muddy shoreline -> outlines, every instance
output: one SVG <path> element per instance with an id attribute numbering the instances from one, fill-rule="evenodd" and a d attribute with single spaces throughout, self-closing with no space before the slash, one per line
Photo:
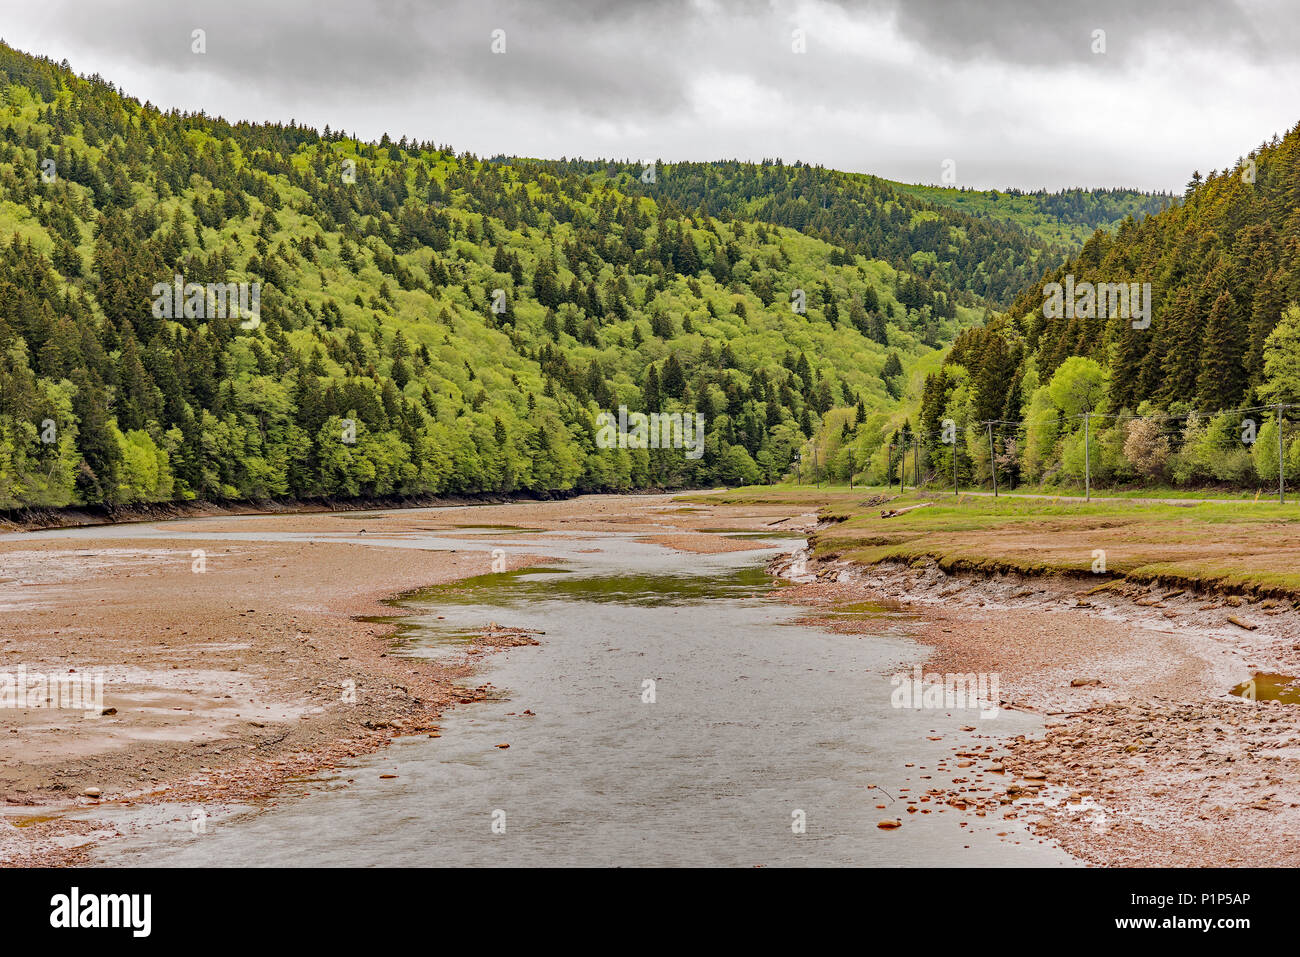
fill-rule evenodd
<path id="1" fill-rule="evenodd" d="M 103 674 L 105 715 L 95 718 L 50 708 L 0 709 L 0 865 L 16 866 L 85 864 L 93 844 L 113 838 L 115 830 L 66 812 L 145 804 L 228 806 L 273 800 L 302 778 L 385 747 L 395 736 L 438 733 L 438 721 L 448 708 L 492 693 L 475 676 L 493 651 L 538 640 L 512 631 L 509 622 L 483 624 L 483 637 L 459 660 L 437 663 L 394 653 L 403 595 L 502 569 L 471 532 L 486 527 L 560 532 L 567 541 L 620 531 L 690 554 L 755 547 L 699 529 L 716 526 L 763 531 L 790 516 L 791 508 L 698 509 L 670 504 L 669 496 L 590 496 L 543 503 L 484 504 L 368 514 L 283 511 L 167 522 L 166 537 L 149 537 L 152 529 L 128 525 L 117 538 L 108 529 L 0 539 L 0 671 Z M 541 546 L 510 548 L 503 568 L 510 570 L 553 560 Z M 259 541 L 222 537 L 254 527 L 261 531 L 314 536 L 315 540 Z M 426 534 L 465 542 L 465 549 L 429 550 L 412 541 Z M 196 550 L 203 551 L 202 572 L 196 571 Z"/>
<path id="2" fill-rule="evenodd" d="M 920 617 L 914 636 L 932 649 L 923 670 L 929 675 L 997 674 L 1002 707 L 1039 713 L 1045 721 L 1045 734 L 1002 741 L 995 746 L 955 746 L 953 786 L 935 788 L 929 799 L 984 814 L 1029 821 L 1037 834 L 1054 840 L 1081 861 L 1104 866 L 1294 866 L 1300 862 L 1300 706 L 1265 700 L 1270 690 L 1261 680 L 1254 700 L 1231 693 L 1258 674 L 1300 675 L 1300 616 L 1289 603 L 1172 585 L 1005 573 L 949 573 L 935 563 L 860 565 L 832 557 L 792 568 L 789 559 L 774 563 L 771 570 L 799 583 L 783 597 L 814 608 L 808 620 L 836 631 L 859 631 L 864 625 L 826 611 L 859 601 L 884 601 Z M 967 786 L 978 774 L 982 787 Z"/>
<path id="3" fill-rule="evenodd" d="M 316 514 L 338 512 L 531 503 L 565 500 L 577 496 L 572 492 L 556 492 L 547 494 L 507 496 L 493 493 L 484 493 L 444 496 L 426 495 L 331 498 L 283 499 L 259 501 L 206 501 L 150 503 L 131 505 L 78 505 L 62 507 L 29 507 L 0 510 L 0 531 L 32 531 L 45 529 L 119 525 L 183 519 L 286 514 Z"/>

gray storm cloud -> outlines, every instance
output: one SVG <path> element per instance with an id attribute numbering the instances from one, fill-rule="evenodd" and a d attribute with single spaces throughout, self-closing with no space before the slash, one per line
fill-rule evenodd
<path id="1" fill-rule="evenodd" d="M 376 137 L 385 131 L 489 154 L 757 159 L 779 156 L 921 182 L 935 182 L 945 159 L 955 160 L 960 186 L 1130 185 L 1178 189 L 1194 169 L 1223 168 L 1258 142 L 1294 124 L 1300 16 L 1278 0 L 1237 3 L 1098 0 L 1084 4 L 1014 0 L 772 0 L 684 0 L 636 4 L 529 0 L 350 0 L 346 3 L 150 0 L 112 7 L 57 0 L 22 5 L 5 0 L 0 32 L 18 48 L 70 61 L 79 72 L 98 72 L 141 100 L 235 118 L 296 120 Z M 190 51 L 195 29 L 206 31 L 206 54 Z M 506 53 L 492 53 L 492 31 L 505 30 Z M 1096 51 L 1096 30 L 1105 30 L 1105 53 Z"/>

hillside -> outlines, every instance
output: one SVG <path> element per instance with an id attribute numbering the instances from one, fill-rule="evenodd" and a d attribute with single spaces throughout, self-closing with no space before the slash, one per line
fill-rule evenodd
<path id="1" fill-rule="evenodd" d="M 550 163 L 551 168 L 588 175 L 604 173 L 622 189 L 670 198 L 684 207 L 702 209 L 711 215 L 754 219 L 795 229 L 835 244 L 856 255 L 887 260 L 902 271 L 916 273 L 928 280 L 932 288 L 959 303 L 1006 305 L 1032 280 L 1075 250 L 1097 229 L 1112 230 L 1130 216 L 1138 219 L 1167 207 L 1173 197 L 1125 189 L 1065 190 L 1059 192 L 983 191 L 903 184 L 872 176 L 777 160 L 756 164 L 733 162 L 654 164 L 654 183 L 644 183 L 627 165 L 598 160 Z"/>
<path id="2" fill-rule="evenodd" d="M 1049 244 L 1068 248 L 1080 246 L 1098 229 L 1114 231 L 1129 217 L 1138 220 L 1163 210 L 1175 201 L 1173 195 L 1125 189 L 1070 189 L 1049 193 L 1044 190 L 1027 192 L 1015 189 L 985 190 L 893 183 L 897 191 L 936 205 L 944 206 L 981 218 L 988 218 L 1021 227 Z"/>
<path id="3" fill-rule="evenodd" d="M 1003 479 L 1081 481 L 1085 462 L 1083 413 L 1089 414 L 1087 457 L 1095 480 L 1124 482 L 1276 484 L 1278 468 L 1278 410 L 1264 405 L 1299 403 L 1300 304 L 1300 126 L 1221 171 L 1194 175 L 1181 203 L 1141 221 L 1125 221 L 1113 235 L 1099 230 L 1068 261 L 1025 288 L 1002 316 L 959 336 L 942 369 L 926 380 L 920 429 L 932 434 L 944 419 L 954 419 L 962 430 L 959 469 L 968 480 L 989 481 L 988 444 L 979 424 L 993 419 Z M 1298 411 L 1282 409 L 1284 470 L 1293 479 L 1300 474 L 1300 442 L 1292 441 Z M 947 474 L 951 461 L 948 449 L 935 449 L 932 465 Z"/>
<path id="4" fill-rule="evenodd" d="M 533 162 L 491 163 L 424 142 L 361 143 L 338 132 L 163 112 L 125 96 L 109 83 L 0 47 L 0 505 L 616 488 L 734 483 L 778 478 L 830 409 L 887 409 L 912 372 L 981 312 L 956 302 L 924 277 L 784 227 L 685 207 L 671 196 Z M 633 411 L 699 412 L 707 423 L 700 457 L 679 449 L 600 449 L 597 414 L 621 405 Z M 257 319 L 223 312 L 226 285 L 259 296 Z"/>
<path id="5" fill-rule="evenodd" d="M 574 161 L 547 164 L 558 171 L 605 176 L 622 190 L 671 199 L 680 206 L 701 209 L 712 216 L 756 220 L 801 231 L 857 255 L 888 261 L 903 273 L 915 273 L 924 283 L 912 296 L 920 305 L 930 290 L 963 305 L 1005 305 L 1028 282 L 1065 258 L 1068 246 L 1052 244 L 998 218 L 968 215 L 947 203 L 929 202 L 881 178 L 777 160 L 756 164 L 727 161 L 700 163 L 654 164 L 654 183 L 643 182 L 638 169 L 602 161 Z"/>

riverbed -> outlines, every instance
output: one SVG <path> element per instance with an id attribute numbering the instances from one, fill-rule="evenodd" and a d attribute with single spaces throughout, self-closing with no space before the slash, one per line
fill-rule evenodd
<path id="1" fill-rule="evenodd" d="M 552 558 L 545 566 L 479 576 L 404 598 L 394 655 L 458 659 L 485 623 L 540 631 L 537 645 L 495 651 L 475 677 L 493 686 L 485 700 L 458 705 L 443 718 L 438 736 L 399 737 L 389 748 L 303 781 L 274 799 L 246 806 L 99 807 L 93 816 L 119 826 L 126 836 L 99 845 L 92 859 L 102 865 L 784 866 L 1069 865 L 1073 858 L 1033 835 L 1023 823 L 922 803 L 925 813 L 905 810 L 931 787 L 950 787 L 954 773 L 937 769 L 963 741 L 985 743 L 1042 729 L 1036 718 L 1022 713 L 899 709 L 892 706 L 890 677 L 922 660 L 926 651 L 907 635 L 907 616 L 882 608 L 869 634 L 847 636 L 796 622 L 800 610 L 778 600 L 765 562 L 796 544 L 786 536 L 747 541 L 753 550 L 690 555 L 619 532 L 579 535 L 481 527 L 457 535 L 349 536 L 351 542 L 388 547 L 541 553 Z M 260 531 L 255 517 L 213 538 L 255 542 L 311 533 Z M 167 523 L 157 523 L 141 536 L 167 536 Z"/>

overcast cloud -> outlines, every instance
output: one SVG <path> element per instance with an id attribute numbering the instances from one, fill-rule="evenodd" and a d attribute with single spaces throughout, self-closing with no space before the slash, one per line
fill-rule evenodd
<path id="1" fill-rule="evenodd" d="M 142 0 L 115 4 L 65 0 L 0 0 L 0 37 L 22 50 L 67 60 L 80 73 L 98 73 L 144 101 L 238 119 L 290 120 L 376 137 L 385 132 L 487 154 L 689 160 L 782 157 L 915 182 L 938 182 L 945 159 L 954 161 L 958 186 L 990 187 L 1132 186 L 1180 191 L 1194 169 L 1219 169 L 1300 120 L 1300 12 L 1294 0 L 1238 0 L 1234 2 L 945 0 L 682 0 L 600 3 L 589 0 L 260 0 Z M 206 31 L 206 54 L 190 51 L 195 29 Z M 505 30 L 505 53 L 492 53 L 493 30 Z M 796 31 L 801 31 L 806 52 L 794 53 Z M 1103 29 L 1105 53 L 1092 52 Z"/>

